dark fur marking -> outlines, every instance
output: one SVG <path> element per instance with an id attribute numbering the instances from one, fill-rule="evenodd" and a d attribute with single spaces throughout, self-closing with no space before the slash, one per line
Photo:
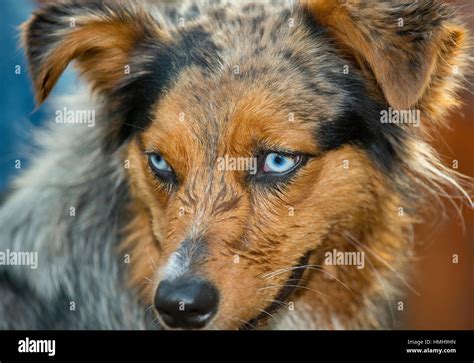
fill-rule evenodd
<path id="1" fill-rule="evenodd" d="M 140 70 L 149 73 L 142 76 L 129 83 L 125 82 L 112 94 L 112 99 L 122 100 L 119 107 L 114 110 L 118 117 L 122 117 L 125 123 L 120 130 L 118 138 L 119 144 L 127 139 L 138 130 L 143 130 L 151 123 L 150 110 L 160 97 L 184 69 L 193 66 L 197 66 L 208 73 L 219 61 L 219 54 L 220 48 L 211 40 L 211 36 L 200 25 L 177 33 L 175 42 L 167 46 L 154 39 L 150 39 L 138 45 L 134 52 L 138 54 L 153 54 L 153 61 L 147 64 Z"/>
<path id="2" fill-rule="evenodd" d="M 347 111 L 337 120 L 323 122 L 317 134 L 317 139 L 319 144 L 323 151 L 327 151 L 335 149 L 347 144 L 357 145 L 367 152 L 368 156 L 376 163 L 376 165 L 386 172 L 393 172 L 401 156 L 393 143 L 402 144 L 403 132 L 402 128 L 393 124 L 383 124 L 380 120 L 380 111 L 384 108 L 376 103 L 362 99 L 366 93 L 360 90 L 355 92 L 358 97 L 347 107 Z"/>
<path id="3" fill-rule="evenodd" d="M 222 178 L 221 180 L 222 187 L 220 190 L 213 205 L 212 215 L 218 215 L 223 214 L 236 208 L 240 202 L 241 196 L 234 192 L 228 190 L 227 186 Z"/>
<path id="4" fill-rule="evenodd" d="M 381 124 L 380 119 L 380 110 L 385 108 L 370 99 L 362 82 L 351 75 L 345 75 L 332 72 L 326 72 L 325 77 L 328 82 L 343 88 L 350 91 L 353 96 L 347 101 L 346 112 L 337 120 L 323 121 L 317 135 L 318 143 L 324 152 L 335 149 L 347 144 L 359 145 L 379 167 L 388 172 L 392 171 L 400 157 L 392 142 L 400 143 L 403 136 L 403 130 L 395 124 Z M 312 73 L 309 62 L 302 57 L 285 48 L 282 56 L 299 69 L 307 76 L 307 87 L 316 93 L 331 96 L 331 91 L 321 89 L 308 75 Z M 330 39 L 325 29 L 321 27 L 307 11 L 302 10 L 302 23 L 308 29 L 310 36 L 316 41 L 322 38 Z"/>

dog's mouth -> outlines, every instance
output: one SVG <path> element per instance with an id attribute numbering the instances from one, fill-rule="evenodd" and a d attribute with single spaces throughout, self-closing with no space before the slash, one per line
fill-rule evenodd
<path id="1" fill-rule="evenodd" d="M 282 285 L 272 302 L 262 310 L 262 312 L 249 320 L 238 328 L 238 330 L 255 330 L 264 327 L 269 324 L 270 318 L 282 308 L 287 305 L 287 302 L 296 288 L 299 287 L 301 278 L 307 267 L 311 251 L 309 251 L 297 261 L 299 262 L 291 268 L 292 272 L 288 279 Z M 184 315 L 185 308 L 182 313 L 178 313 L 175 305 L 176 301 L 169 301 L 165 298 L 163 303 L 161 299 L 162 292 L 165 291 L 168 285 L 176 287 L 177 283 L 173 285 L 166 281 L 163 282 L 158 285 L 162 287 L 157 290 L 155 297 L 155 310 L 165 322 L 160 321 L 160 325 L 161 329 L 201 329 L 210 324 L 200 324 L 197 326 L 189 313 Z M 200 286 L 196 286 L 196 279 L 184 280 L 186 289 L 182 291 L 189 291 L 197 289 Z M 175 318 L 175 322 L 169 325 L 166 319 L 169 315 Z M 195 306 L 197 312 L 200 308 L 199 303 Z M 205 296 L 209 295 L 205 290 L 201 295 Z M 166 315 L 166 309 L 172 312 Z M 178 288 L 177 292 L 173 290 L 175 294 L 180 291 Z M 205 284 L 207 289 L 211 288 Z M 169 308 L 172 304 L 173 308 Z"/>
<path id="2" fill-rule="evenodd" d="M 310 256 L 310 252 L 308 252 L 299 260 L 298 264 L 294 266 L 293 271 L 288 280 L 284 283 L 284 287 L 282 287 L 276 296 L 273 302 L 266 307 L 261 313 L 244 324 L 238 330 L 255 330 L 268 324 L 272 315 L 282 308 L 293 292 L 299 284 L 301 278 L 305 270 Z"/>

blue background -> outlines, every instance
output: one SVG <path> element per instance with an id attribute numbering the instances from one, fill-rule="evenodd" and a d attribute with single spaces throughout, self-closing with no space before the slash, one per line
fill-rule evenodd
<path id="1" fill-rule="evenodd" d="M 0 130 L 0 192 L 6 188 L 10 179 L 27 166 L 26 153 L 30 148 L 32 141 L 31 135 L 35 128 L 53 118 L 51 113 L 46 111 L 44 105 L 35 110 L 35 103 L 32 85 L 24 53 L 20 46 L 20 34 L 18 26 L 30 17 L 37 3 L 27 0 L 0 0 L 0 35 L 1 39 L 0 46 L 0 101 L 1 105 Z M 68 92 L 74 84 L 76 78 L 74 72 L 68 69 L 63 75 L 50 96 Z M 21 160 L 22 169 L 15 169 L 15 160 Z M 21 65 L 21 74 L 15 74 L 16 65 Z"/>

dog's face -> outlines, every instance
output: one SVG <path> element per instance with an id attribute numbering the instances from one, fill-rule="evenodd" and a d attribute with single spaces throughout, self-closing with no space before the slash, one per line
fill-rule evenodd
<path id="1" fill-rule="evenodd" d="M 241 18 L 239 26 L 217 29 L 199 24 L 171 35 L 175 43 L 170 47 L 179 47 L 180 38 L 191 37 L 199 31 L 198 41 L 206 39 L 208 54 L 195 50 L 203 58 L 176 72 L 167 92 L 150 105 L 150 121 L 145 130 L 136 135 L 129 147 L 130 175 L 134 191 L 146 212 L 144 217 L 152 226 L 157 252 L 152 257 L 158 268 L 152 272 L 151 296 L 163 322 L 169 327 L 237 327 L 272 310 L 274 305 L 284 301 L 296 286 L 310 256 L 339 224 L 358 223 L 368 214 L 367 205 L 377 207 L 374 178 L 378 177 L 370 156 L 361 151 L 362 143 L 375 143 L 378 130 L 365 130 L 364 114 L 376 118 L 374 106 L 363 100 L 367 95 L 357 74 L 350 77 L 344 74 L 344 62 L 330 46 L 327 37 L 306 13 L 297 14 L 295 28 L 290 26 L 290 12 L 280 11 L 255 25 L 258 12 Z M 214 299 L 201 307 L 191 296 L 202 294 L 202 290 Z M 379 146 L 382 153 L 391 153 L 390 145 L 383 137 L 381 129 Z M 343 129 L 349 121 L 353 126 L 366 140 Z M 197 313 L 187 322 L 188 310 L 203 310 L 203 318 Z M 260 37 L 239 37 L 240 33 L 249 34 L 262 33 Z M 224 33 L 231 43 L 225 48 Z M 178 51 L 193 53 L 190 47 Z"/>
<path id="2" fill-rule="evenodd" d="M 216 326 L 233 327 L 251 319 L 287 295 L 299 283 L 293 272 L 302 273 L 309 257 L 340 222 L 346 225 L 349 218 L 355 225 L 373 210 L 363 210 L 367 205 L 376 207 L 375 180 L 377 173 L 368 156 L 355 145 L 344 146 L 336 135 L 333 141 L 341 147 L 328 152 L 318 140 L 328 122 L 334 122 L 341 116 L 333 105 L 344 102 L 344 88 L 321 75 L 320 79 L 328 90 L 328 94 L 319 94 L 307 86 L 303 74 L 288 62 L 287 69 L 266 84 L 269 75 L 240 79 L 229 68 L 207 77 L 197 68 L 186 70 L 164 97 L 153 105 L 152 120 L 147 129 L 136 136 L 129 146 L 130 174 L 133 187 L 146 212 L 145 218 L 152 226 L 159 252 L 152 257 L 159 268 L 152 274 L 153 284 L 160 291 L 163 281 L 172 285 L 197 278 L 206 280 L 217 289 L 218 309 L 214 322 Z M 178 299 L 172 307 L 161 306 L 166 296 L 154 300 L 160 310 L 178 309 Z M 174 322 L 165 316 L 165 322 L 172 326 Z M 256 64 L 265 62 L 256 57 Z M 243 62 L 241 72 L 247 72 Z M 347 202 L 347 195 L 351 195 L 351 203 Z M 315 64 L 315 72 L 322 70 Z M 180 301 L 187 301 L 184 294 Z"/>
<path id="3" fill-rule="evenodd" d="M 396 47 L 414 34 L 392 34 L 392 24 L 369 36 L 346 17 L 348 11 L 370 11 L 362 6 L 337 9 L 322 2 L 315 2 L 289 9 L 284 5 L 240 5 L 211 7 L 207 10 L 191 7 L 189 19 L 183 20 L 170 10 L 161 9 L 159 15 L 143 4 L 107 6 L 100 2 L 95 6 L 62 5 L 46 9 L 27 25 L 25 36 L 40 101 L 44 99 L 69 60 L 76 58 L 80 67 L 98 91 L 106 97 L 107 107 L 120 125 L 114 136 L 127 140 L 126 153 L 135 220 L 131 230 L 142 229 L 132 255 L 135 280 L 150 279 L 145 296 L 155 307 L 164 326 L 175 328 L 236 328 L 256 325 L 279 306 L 283 306 L 294 291 L 307 267 L 323 270 L 321 255 L 346 230 L 357 236 L 370 233 L 378 223 L 384 223 L 384 208 L 395 199 L 389 180 L 399 176 L 408 133 L 397 125 L 380 123 L 380 111 L 391 105 L 400 108 L 411 106 L 424 95 L 433 67 L 420 50 L 438 55 L 438 48 L 427 40 L 403 52 Z M 58 26 L 50 20 L 55 16 L 78 15 L 77 30 L 50 32 L 48 50 L 39 59 L 32 43 L 46 25 Z M 309 289 L 314 302 L 339 304 L 335 297 Z M 381 57 L 378 37 L 385 32 L 394 39 L 386 47 L 387 59 Z M 348 270 L 344 274 L 360 282 L 366 278 L 360 271 Z M 110 18 L 104 23 L 93 16 L 95 11 Z M 394 62 L 400 54 L 399 65 L 405 73 L 394 67 Z M 173 25 L 161 18 L 174 17 L 177 23 Z M 408 76 L 411 86 L 400 90 Z M 308 270 L 306 278 L 317 280 Z M 93 34 L 96 42 L 88 43 Z"/>

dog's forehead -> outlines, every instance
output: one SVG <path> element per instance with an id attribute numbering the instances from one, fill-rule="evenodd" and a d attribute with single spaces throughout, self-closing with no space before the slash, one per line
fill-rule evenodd
<path id="1" fill-rule="evenodd" d="M 286 2 L 278 2 L 274 7 L 265 7 L 260 4 L 252 4 L 252 12 L 246 6 L 215 7 L 195 15 L 191 23 L 173 31 L 172 59 L 167 59 L 172 68 L 170 81 L 165 91 L 157 96 L 157 101 L 152 104 L 153 123 L 179 133 L 189 131 L 202 137 L 214 133 L 222 133 L 229 123 L 241 121 L 236 115 L 274 116 L 271 121 L 263 117 L 275 127 L 280 127 L 282 132 L 295 126 L 299 122 L 316 122 L 336 118 L 342 107 L 346 94 L 342 60 L 334 53 L 322 30 L 317 27 L 304 11 L 291 10 Z M 154 71 L 159 71 L 159 61 Z"/>
<path id="2" fill-rule="evenodd" d="M 181 79 L 173 89 L 155 105 L 153 120 L 149 128 L 157 143 L 175 140 L 181 143 L 183 139 L 188 139 L 184 147 L 209 148 L 216 148 L 220 146 L 222 150 L 237 149 L 243 154 L 260 143 L 266 142 L 282 148 L 292 149 L 297 148 L 301 151 L 314 152 L 314 135 L 315 125 L 314 118 L 308 119 L 307 114 L 322 115 L 318 110 L 305 110 L 304 105 L 305 100 L 285 92 L 277 92 L 267 85 L 250 83 L 246 80 L 240 81 L 231 75 L 223 75 L 209 79 L 195 70 L 190 69 L 182 75 Z"/>

